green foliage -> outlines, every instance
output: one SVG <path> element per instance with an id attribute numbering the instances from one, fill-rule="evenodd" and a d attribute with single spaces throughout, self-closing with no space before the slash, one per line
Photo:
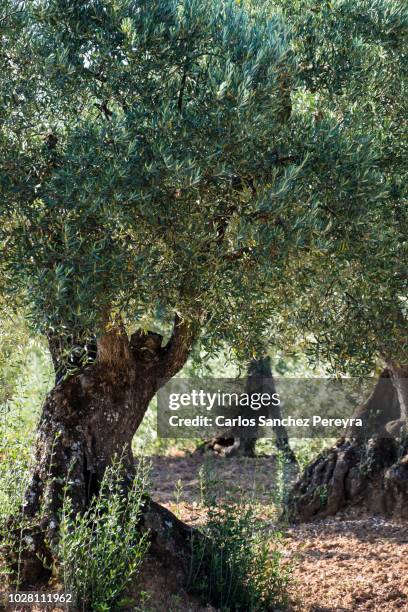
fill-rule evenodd
<path id="1" fill-rule="evenodd" d="M 339 144 L 325 149 L 325 160 L 310 157 L 310 162 L 321 164 L 321 171 L 316 167 L 316 178 L 323 181 L 316 192 L 332 196 L 320 200 L 320 208 L 327 224 L 320 226 L 320 243 L 303 254 L 301 262 L 292 257 L 288 272 L 288 279 L 279 328 L 286 337 L 303 332 L 309 356 L 314 361 L 329 361 L 334 371 L 350 371 L 356 374 L 364 374 L 373 370 L 379 357 L 406 362 L 408 354 L 407 335 L 407 216 L 407 182 L 408 154 L 406 134 L 408 56 L 408 11 L 405 1 L 336 0 L 329 2 L 301 0 L 288 3 L 278 1 L 268 2 L 269 10 L 281 9 L 291 29 L 292 48 L 298 60 L 298 100 L 308 107 L 317 125 L 324 129 L 329 116 L 335 118 L 337 134 L 345 137 L 344 143 L 359 142 L 360 149 L 342 145 L 341 162 L 337 159 Z M 350 192 L 350 163 L 358 165 L 359 185 Z M 358 198 L 370 181 L 376 182 L 378 189 L 365 199 Z M 334 196 L 332 188 L 333 181 L 340 187 L 340 198 Z"/>
<path id="2" fill-rule="evenodd" d="M 406 158 L 407 9 L 402 2 L 383 0 L 348 0 L 245 3 L 226 0 L 91 1 L 39 0 L 25 2 L 25 11 L 14 13 L 12 2 L 3 2 L 0 94 L 3 105 L 0 132 L 1 165 L 0 244 L 3 248 L 1 294 L 25 299 L 34 327 L 42 332 L 81 336 L 97 332 L 107 311 L 120 312 L 128 325 L 167 324 L 178 311 L 183 318 L 206 323 L 202 341 L 213 355 L 226 341 L 242 359 L 263 351 L 266 338 L 288 350 L 301 330 L 312 358 L 332 361 L 335 368 L 372 369 L 380 353 L 402 360 L 406 357 Z"/>
<path id="3" fill-rule="evenodd" d="M 35 429 L 41 404 L 50 385 L 51 375 L 48 354 L 41 341 L 28 335 L 24 322 L 18 318 L 9 319 L 5 317 L 0 320 L 0 379 L 2 384 L 0 391 L 0 522 L 4 522 L 9 516 L 19 509 L 27 480 Z"/>
<path id="4" fill-rule="evenodd" d="M 27 352 L 26 347 L 28 340 L 28 335 L 26 326 L 21 316 L 16 315 L 0 297 L 0 405 L 3 413 L 6 409 L 6 405 L 13 396 L 21 370 L 24 364 Z"/>
<path id="5" fill-rule="evenodd" d="M 22 542 L 12 539 L 8 522 L 13 515 L 16 526 L 23 527 L 24 522 L 21 512 L 21 505 L 23 501 L 25 489 L 28 483 L 30 460 L 30 445 L 26 438 L 26 431 L 20 420 L 8 415 L 6 425 L 1 414 L 0 433 L 0 536 L 1 548 L 8 547 L 18 555 Z M 0 555 L 0 583 L 5 583 L 8 575 L 12 573 L 10 567 Z"/>
<path id="6" fill-rule="evenodd" d="M 213 490 L 214 483 L 209 473 L 200 475 L 204 506 L 207 513 L 207 520 L 203 530 L 204 539 L 192 539 L 192 561 L 190 575 L 190 586 L 205 599 L 224 610 L 265 611 L 287 603 L 287 594 L 286 590 L 290 580 L 291 568 L 283 563 L 283 554 L 279 549 L 280 533 L 268 534 L 255 515 L 254 507 L 250 501 L 242 499 L 220 503 L 216 500 Z"/>
<path id="7" fill-rule="evenodd" d="M 139 529 L 142 508 L 148 488 L 148 471 L 146 465 L 139 463 L 138 471 L 126 495 L 123 490 L 123 467 L 118 459 L 106 470 L 98 496 L 94 497 L 88 509 L 82 514 L 74 514 L 68 484 L 62 511 L 58 552 L 60 576 L 67 592 L 74 592 L 80 610 L 92 610 L 98 612 L 106 612 L 120 608 L 125 589 L 139 571 L 149 545 L 147 533 L 141 534 Z"/>
<path id="8" fill-rule="evenodd" d="M 2 212 L 7 220 L 0 239 L 8 244 L 6 264 L 8 290 L 25 292 L 37 329 L 83 333 L 97 330 L 103 312 L 119 310 L 132 321 L 162 313 L 164 317 L 176 309 L 186 316 L 226 298 L 225 281 L 231 293 L 238 277 L 228 261 L 241 246 L 240 211 L 253 209 L 251 181 L 259 182 L 259 199 L 278 171 L 270 163 L 269 143 L 280 140 L 280 114 L 286 101 L 281 94 L 281 76 L 291 68 L 281 19 L 250 16 L 232 0 L 189 2 L 170 0 L 136 3 L 132 1 L 81 4 L 55 0 L 30 3 L 19 41 L 11 48 L 22 80 L 29 54 L 33 77 L 17 84 L 37 101 L 35 105 L 24 98 L 18 110 L 11 107 L 9 120 L 2 130 L 5 151 Z M 23 114 L 33 128 L 12 124 L 13 114 Z"/>
<path id="9" fill-rule="evenodd" d="M 294 466 L 287 459 L 282 450 L 276 450 L 274 458 L 275 462 L 275 467 L 273 475 L 272 497 L 278 518 L 282 510 L 286 497 L 286 496 L 292 485 L 292 480 L 290 477 L 290 469 L 294 470 Z"/>
<path id="10" fill-rule="evenodd" d="M 10 368 L 8 363 L 5 368 L 0 368 L 0 376 L 5 377 L 8 394 L 7 402 L 0 404 L 0 508 L 0 514 L 9 514 L 2 509 L 19 507 L 20 493 L 26 478 L 26 472 L 30 459 L 36 426 L 42 401 L 50 384 L 50 372 L 48 355 L 43 346 L 35 340 L 29 338 L 25 347 L 21 346 L 18 360 L 11 363 L 18 364 L 18 375 L 14 368 Z M 19 338 L 14 336 L 14 342 L 18 344 Z M 12 397 L 9 393 L 13 387 Z"/>

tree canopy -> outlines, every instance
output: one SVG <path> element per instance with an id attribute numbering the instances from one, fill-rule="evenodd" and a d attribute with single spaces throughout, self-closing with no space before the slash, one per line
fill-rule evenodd
<path id="1" fill-rule="evenodd" d="M 400 2 L 352 2 L 342 1 L 325 3 L 305 2 L 282 4 L 287 19 L 292 25 L 294 46 L 297 53 L 300 78 L 314 100 L 316 114 L 330 113 L 335 116 L 340 130 L 350 130 L 364 139 L 371 156 L 370 167 L 377 176 L 367 174 L 365 181 L 376 180 L 378 192 L 364 199 L 361 208 L 353 201 L 345 216 L 335 197 L 327 210 L 331 216 L 332 232 L 336 239 L 321 250 L 317 249 L 302 263 L 293 265 L 292 277 L 301 283 L 289 284 L 295 306 L 295 334 L 302 330 L 313 339 L 312 354 L 337 368 L 360 372 L 371 371 L 379 357 L 406 363 L 408 354 L 407 337 L 407 265 L 408 257 L 406 236 L 408 227 L 407 189 L 408 152 L 406 135 L 408 110 L 407 101 L 407 62 L 408 13 L 405 4 Z M 343 177 L 333 174 L 330 180 L 341 181 Z"/>
<path id="2" fill-rule="evenodd" d="M 406 329 L 406 140 L 404 136 L 406 109 L 406 69 L 407 11 L 401 2 L 271 2 L 253 8 L 228 0 L 89 1 L 43 0 L 23 3 L 3 2 L 1 72 L 2 121 L 1 130 L 2 293 L 27 303 L 34 326 L 43 333 L 89 335 L 99 330 L 107 317 L 119 312 L 127 324 L 147 326 L 172 320 L 175 311 L 183 319 L 205 323 L 204 343 L 213 351 L 226 339 L 242 357 L 254 353 L 272 333 L 275 342 L 290 342 L 292 329 L 317 340 L 318 352 L 345 366 L 355 357 L 368 368 L 380 351 L 403 356 L 401 337 Z"/>

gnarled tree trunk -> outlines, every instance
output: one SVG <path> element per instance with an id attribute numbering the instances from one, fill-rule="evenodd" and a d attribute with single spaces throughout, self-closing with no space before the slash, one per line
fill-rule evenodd
<path id="1" fill-rule="evenodd" d="M 254 457 L 258 430 L 252 427 L 249 435 L 240 437 L 236 436 L 232 431 L 230 435 L 225 435 L 217 437 L 205 442 L 198 450 L 202 451 L 211 450 L 220 455 L 227 456 L 241 456 Z M 249 395 L 267 393 L 271 397 L 276 393 L 276 389 L 273 377 L 270 358 L 268 357 L 258 360 L 253 360 L 248 364 L 247 377 L 245 392 Z M 280 426 L 274 428 L 276 439 L 277 450 L 281 451 L 285 459 L 292 464 L 297 464 L 296 458 L 290 447 L 288 435 L 285 426 Z M 271 418 L 280 419 L 281 415 L 280 406 L 274 406 L 272 405 L 259 411 L 259 413 Z"/>
<path id="2" fill-rule="evenodd" d="M 173 377 L 184 364 L 190 351 L 194 333 L 190 326 L 176 318 L 172 337 L 166 346 L 162 347 L 162 338 L 157 334 L 138 331 L 129 339 L 121 328 L 110 330 L 98 342 L 96 361 L 76 374 L 67 378 L 55 386 L 46 398 L 38 428 L 34 463 L 23 507 L 24 518 L 29 526 L 23 530 L 23 551 L 20 575 L 25 583 L 33 579 L 45 569 L 39 559 L 52 560 L 54 547 L 58 539 L 58 525 L 64 487 L 69 482 L 74 511 L 83 511 L 97 492 L 105 470 L 116 454 L 122 457 L 128 480 L 134 475 L 134 463 L 131 447 L 132 439 L 161 381 Z M 155 505 L 150 505 L 149 516 L 154 512 Z M 54 363 L 59 362 L 54 353 Z M 50 351 L 56 350 L 53 344 Z"/>
<path id="3" fill-rule="evenodd" d="M 400 406 L 400 419 L 406 422 L 408 415 L 408 366 L 402 366 L 391 359 L 387 364 L 392 377 L 398 398 Z"/>
<path id="4" fill-rule="evenodd" d="M 305 470 L 294 486 L 287 500 L 285 511 L 285 517 L 293 521 L 305 521 L 336 514 L 339 510 L 352 506 L 362 510 L 408 519 L 408 443 L 405 431 L 405 412 L 401 403 L 400 389 L 406 383 L 390 369 L 385 369 L 382 373 L 372 394 L 364 405 L 356 409 L 354 416 L 362 419 L 368 425 L 369 437 L 363 437 L 354 429 L 350 429 L 345 437 L 338 440 L 335 446 L 321 453 Z"/>

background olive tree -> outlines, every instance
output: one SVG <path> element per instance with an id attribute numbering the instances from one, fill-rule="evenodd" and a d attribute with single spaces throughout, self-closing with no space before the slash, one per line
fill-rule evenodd
<path id="1" fill-rule="evenodd" d="M 309 94 L 316 121 L 324 121 L 326 112 L 336 116 L 340 130 L 351 129 L 365 139 L 371 155 L 371 167 L 377 171 L 378 196 L 367 198 L 363 211 L 356 211 L 354 197 L 346 208 L 335 197 L 326 207 L 330 220 L 332 240 L 312 250 L 301 260 L 292 257 L 288 272 L 289 281 L 284 287 L 285 301 L 279 293 L 278 303 L 282 305 L 279 335 L 289 343 L 300 342 L 312 361 L 328 363 L 333 374 L 369 375 L 383 370 L 376 389 L 365 405 L 355 408 L 359 415 L 371 422 L 375 436 L 367 441 L 355 440 L 352 432 L 334 448 L 320 456 L 311 465 L 294 491 L 290 504 L 292 514 L 304 517 L 333 513 L 347 503 L 367 504 L 378 511 L 405 515 L 407 488 L 405 427 L 408 401 L 407 240 L 407 184 L 408 154 L 406 134 L 407 126 L 407 57 L 408 13 L 405 4 L 400 2 L 346 2 L 317 3 L 308 1 L 280 5 L 294 33 L 293 42 L 299 62 L 300 78 Z M 316 493 L 320 487 L 325 487 L 327 503 L 322 506 Z M 398 437 L 395 441 L 389 439 L 390 434 Z"/>

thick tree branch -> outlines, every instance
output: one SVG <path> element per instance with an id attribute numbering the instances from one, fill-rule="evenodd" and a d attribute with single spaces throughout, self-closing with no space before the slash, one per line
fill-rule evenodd
<path id="1" fill-rule="evenodd" d="M 101 103 L 102 104 L 94 103 L 94 105 L 104 116 L 107 120 L 110 120 L 113 114 L 113 113 L 108 107 L 108 101 L 106 100 Z"/>
<path id="2" fill-rule="evenodd" d="M 159 334 L 151 331 L 138 330 L 131 336 L 130 343 L 130 349 L 137 364 L 142 371 L 144 376 L 153 376 L 158 385 L 163 384 L 159 381 L 164 381 L 173 377 L 185 364 L 191 351 L 193 343 L 199 332 L 199 317 L 193 322 L 185 320 L 176 314 L 174 320 L 172 335 L 166 345 L 162 346 L 163 337 Z"/>
<path id="3" fill-rule="evenodd" d="M 126 364 L 129 364 L 131 355 L 129 339 L 126 332 L 122 319 L 118 316 L 112 322 L 109 315 L 106 314 L 104 324 L 105 330 L 100 336 L 97 341 L 97 361 L 99 365 L 112 367 L 114 365 L 118 366 L 122 371 Z"/>
<path id="4" fill-rule="evenodd" d="M 183 72 L 178 98 L 178 102 L 177 104 L 179 112 L 181 113 L 183 108 L 183 97 L 187 79 L 187 66 L 185 66 L 183 70 Z"/>
<path id="5" fill-rule="evenodd" d="M 185 364 L 190 353 L 194 342 L 199 332 L 199 324 L 198 320 L 193 322 L 181 319 L 179 315 L 175 314 L 173 330 L 171 337 L 166 346 L 162 349 L 161 362 L 161 378 L 166 379 L 173 377 Z"/>

